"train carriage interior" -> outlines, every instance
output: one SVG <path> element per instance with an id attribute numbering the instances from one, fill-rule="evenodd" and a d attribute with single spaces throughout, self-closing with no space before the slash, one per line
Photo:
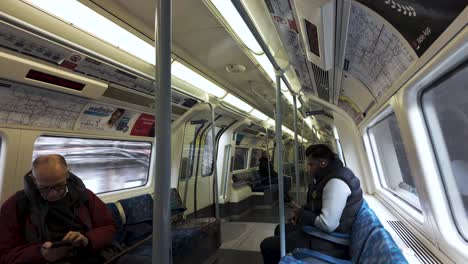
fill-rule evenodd
<path id="1" fill-rule="evenodd" d="M 350 233 L 304 226 L 302 232 L 347 247 L 348 258 L 341 259 L 307 247 L 289 248 L 284 233 L 277 235 L 281 252 L 279 263 L 468 263 L 468 41 L 468 0 L 462 0 L 152 0 L 0 0 L 0 204 L 4 203 L 24 187 L 23 179 L 32 168 L 32 160 L 55 153 L 64 157 L 71 172 L 104 202 L 116 226 L 114 241 L 125 254 L 148 257 L 155 263 L 198 263 L 202 264 L 264 263 L 260 244 L 288 222 L 297 205 L 302 206 L 315 196 L 316 181 L 306 151 L 316 144 L 326 144 L 341 162 L 359 179 L 364 201 L 355 216 Z M 11 257 L 11 250 L 0 247 L 0 264 L 45 262 L 20 262 Z M 0 223 L 6 210 L 1 207 Z"/>

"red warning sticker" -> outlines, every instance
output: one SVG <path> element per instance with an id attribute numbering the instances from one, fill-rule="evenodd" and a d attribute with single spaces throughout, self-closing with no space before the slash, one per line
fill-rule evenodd
<path id="1" fill-rule="evenodd" d="M 65 60 L 59 65 L 65 68 L 71 69 L 72 70 L 76 68 L 77 66 L 78 65 L 67 60 Z"/>

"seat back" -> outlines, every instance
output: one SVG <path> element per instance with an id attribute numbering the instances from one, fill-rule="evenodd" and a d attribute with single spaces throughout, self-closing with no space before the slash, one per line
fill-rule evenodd
<path id="1" fill-rule="evenodd" d="M 358 263 L 365 243 L 372 232 L 376 229 L 383 227 L 380 221 L 372 210 L 368 206 L 365 200 L 352 225 L 351 239 L 350 252 L 352 259 L 354 263 Z"/>
<path id="2" fill-rule="evenodd" d="M 147 221 L 152 221 L 153 215 L 153 199 L 150 194 L 145 194 L 139 196 L 123 199 L 119 201 L 123 208 L 125 212 L 126 218 L 126 224 L 134 224 Z"/>
<path id="3" fill-rule="evenodd" d="M 106 206 L 109 210 L 114 221 L 117 227 L 116 235 L 115 236 L 114 240 L 120 243 L 123 241 L 124 235 L 124 219 L 123 221 L 122 216 L 120 213 L 116 204 L 117 203 L 110 203 L 106 204 Z"/>
<path id="4" fill-rule="evenodd" d="M 383 228 L 375 228 L 369 236 L 366 242 L 362 252 L 358 263 L 363 264 L 407 264 L 407 261 L 389 233 Z"/>
<path id="5" fill-rule="evenodd" d="M 139 196 L 123 199 L 119 201 L 121 204 L 124 210 L 126 218 L 126 222 L 124 226 L 125 230 L 125 236 L 124 243 L 129 246 L 148 237 L 152 232 L 153 208 L 153 200 L 150 194 L 145 194 Z"/>
<path id="6" fill-rule="evenodd" d="M 183 204 L 182 200 L 179 193 L 177 189 L 173 188 L 172 187 L 170 197 L 171 213 L 171 217 L 173 222 L 177 222 L 183 218 L 184 213 L 187 209 Z"/>

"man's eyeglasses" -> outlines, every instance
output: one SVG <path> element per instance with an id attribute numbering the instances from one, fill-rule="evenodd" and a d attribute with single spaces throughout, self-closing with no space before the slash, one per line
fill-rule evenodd
<path id="1" fill-rule="evenodd" d="M 57 194 L 62 195 L 63 195 L 66 193 L 67 189 L 67 183 L 62 183 L 64 184 L 54 185 L 56 186 L 39 187 L 38 189 L 41 195 L 44 196 L 48 196 L 53 189 Z"/>

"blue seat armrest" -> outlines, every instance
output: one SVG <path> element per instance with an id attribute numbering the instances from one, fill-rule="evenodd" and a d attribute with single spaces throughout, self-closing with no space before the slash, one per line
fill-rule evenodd
<path id="1" fill-rule="evenodd" d="M 321 238 L 328 241 L 336 243 L 342 245 L 348 246 L 350 245 L 350 241 L 351 239 L 350 234 L 344 233 L 335 232 L 329 233 L 323 231 L 313 226 L 307 225 L 303 225 L 303 230 L 306 234 Z"/>
<path id="2" fill-rule="evenodd" d="M 341 264 L 352 264 L 352 260 L 346 260 L 335 258 L 320 252 L 304 248 L 298 248 L 293 250 L 292 254 L 294 258 L 302 261 L 306 263 L 314 263 L 321 262 L 319 263 Z"/>

